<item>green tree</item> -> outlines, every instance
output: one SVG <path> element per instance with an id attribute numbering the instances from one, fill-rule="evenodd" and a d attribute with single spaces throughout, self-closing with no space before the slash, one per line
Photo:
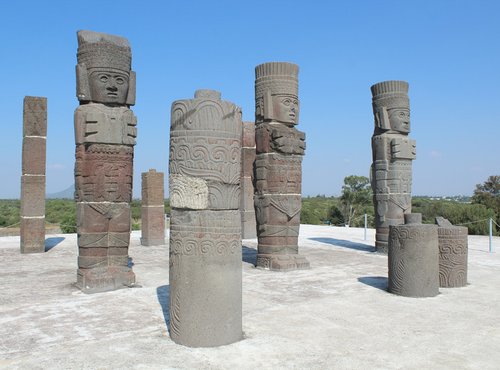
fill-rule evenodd
<path id="1" fill-rule="evenodd" d="M 496 223 L 500 225 L 500 176 L 496 175 L 492 175 L 482 184 L 477 184 L 472 197 L 471 202 L 474 204 L 481 204 L 495 212 Z"/>
<path id="2" fill-rule="evenodd" d="M 342 188 L 342 194 L 340 198 L 341 212 L 342 212 L 345 224 L 349 226 L 360 226 L 363 222 L 360 220 L 355 220 L 357 216 L 366 212 L 371 205 L 372 197 L 372 190 L 370 186 L 370 180 L 364 176 L 351 175 L 344 178 L 344 184 Z"/>

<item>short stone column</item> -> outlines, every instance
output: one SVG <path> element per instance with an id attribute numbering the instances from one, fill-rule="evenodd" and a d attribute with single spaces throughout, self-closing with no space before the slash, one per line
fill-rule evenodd
<path id="1" fill-rule="evenodd" d="M 22 173 L 21 180 L 20 245 L 21 253 L 40 253 L 45 251 L 45 211 L 46 161 L 47 110 L 47 98 L 43 97 L 32 97 L 26 96 L 24 100 L 23 123 Z"/>
<path id="2" fill-rule="evenodd" d="M 440 287 L 448 288 L 463 287 L 467 285 L 468 241 L 468 228 L 463 226 L 454 226 L 447 220 L 439 217 L 435 219 L 438 226 L 439 256 L 439 273 Z"/>
<path id="3" fill-rule="evenodd" d="M 256 222 L 254 204 L 254 195 L 253 176 L 254 164 L 256 156 L 255 129 L 255 124 L 252 122 L 243 122 L 242 129 L 242 152 L 241 187 L 241 201 L 240 206 L 242 225 L 242 238 L 245 239 L 256 238 Z"/>
<path id="4" fill-rule="evenodd" d="M 141 214 L 141 245 L 146 246 L 162 245 L 165 244 L 165 226 L 164 203 L 164 176 L 163 172 L 158 172 L 154 169 L 150 169 L 148 172 L 142 173 L 142 191 Z"/>
<path id="5" fill-rule="evenodd" d="M 431 297 L 436 296 L 439 292 L 439 265 L 438 228 L 436 225 L 427 225 L 421 223 L 421 214 L 405 214 L 405 225 L 391 225 L 389 232 L 388 267 L 389 271 L 389 292 L 399 295 L 409 297 Z"/>
<path id="6" fill-rule="evenodd" d="M 191 347 L 212 347 L 231 343 L 242 339 L 242 261 L 240 199 L 241 145 L 241 111 L 235 104 L 221 100 L 220 92 L 209 90 L 197 90 L 194 99 L 176 101 L 172 104 L 170 141 L 169 181 L 171 213 L 169 264 L 170 300 L 170 336 L 174 342 Z"/>

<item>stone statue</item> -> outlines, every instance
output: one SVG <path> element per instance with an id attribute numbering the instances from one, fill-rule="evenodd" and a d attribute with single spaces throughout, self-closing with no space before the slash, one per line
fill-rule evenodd
<path id="1" fill-rule="evenodd" d="M 305 134 L 295 128 L 299 121 L 298 78 L 298 65 L 281 62 L 269 62 L 256 67 L 255 95 L 256 103 L 255 121 L 256 151 L 254 182 L 255 194 L 254 201 L 256 216 L 258 244 L 257 267 L 281 271 L 309 268 L 309 262 L 303 257 L 298 255 L 298 239 L 300 223 L 301 199 L 301 164 L 305 149 Z"/>
<path id="2" fill-rule="evenodd" d="M 129 265 L 128 249 L 130 237 L 131 220 L 130 205 L 132 195 L 133 157 L 133 148 L 136 142 L 136 117 L 128 107 L 135 104 L 135 73 L 131 69 L 131 51 L 128 41 L 121 37 L 89 31 L 78 31 L 78 63 L 76 67 L 77 83 L 77 96 L 81 105 L 75 111 L 75 131 L 76 153 L 75 178 L 75 197 L 77 204 L 77 226 L 79 253 L 78 262 L 77 286 L 85 292 L 96 292 L 116 289 L 135 284 L 135 276 Z"/>
<path id="3" fill-rule="evenodd" d="M 372 153 L 373 161 L 371 169 L 371 184 L 373 191 L 373 198 L 375 210 L 376 236 L 376 250 L 387 254 L 389 226 L 404 224 L 404 214 L 411 213 L 412 160 L 416 159 L 416 143 L 407 136 L 410 131 L 410 116 L 408 92 L 408 83 L 404 81 L 386 81 L 376 84 L 371 87 L 373 98 L 373 109 L 375 120 L 375 129 L 372 138 Z"/>
<path id="4" fill-rule="evenodd" d="M 23 122 L 22 174 L 21 179 L 20 241 L 20 247 L 21 253 L 43 253 L 45 250 L 45 215 L 46 153 L 47 118 L 47 98 L 43 97 L 34 97 L 26 96 L 24 99 Z"/>
<path id="5" fill-rule="evenodd" d="M 231 102 L 221 100 L 220 92 L 211 90 L 197 90 L 193 99 L 175 101 L 172 106 L 170 140 L 169 179 L 171 215 L 169 254 L 170 314 L 170 336 L 174 342 L 191 347 L 212 347 L 232 343 L 242 338 L 242 259 L 240 201 L 241 145 L 241 110 Z"/>

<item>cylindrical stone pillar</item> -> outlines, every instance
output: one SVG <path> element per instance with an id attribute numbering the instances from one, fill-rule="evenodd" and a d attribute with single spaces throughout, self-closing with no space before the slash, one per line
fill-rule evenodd
<path id="1" fill-rule="evenodd" d="M 406 214 L 404 225 L 390 226 L 389 237 L 388 262 L 389 276 L 389 292 L 399 295 L 409 297 L 431 297 L 436 296 L 439 292 L 439 262 L 438 231 L 436 225 L 427 225 L 421 224 L 421 214 Z"/>
<path id="2" fill-rule="evenodd" d="M 439 252 L 439 275 L 440 287 L 448 288 L 463 287 L 467 285 L 467 271 L 468 249 L 468 228 L 461 226 L 453 226 L 450 222 L 449 225 L 439 225 L 438 230 Z"/>
<path id="3" fill-rule="evenodd" d="M 220 93 L 212 90 L 198 90 L 192 100 L 180 100 L 173 103 L 171 117 L 169 177 L 171 211 L 169 267 L 170 283 L 170 337 L 177 343 L 192 347 L 212 347 L 231 343 L 242 339 L 242 268 L 240 198 L 241 134 L 241 110 L 232 103 L 221 100 Z"/>
<path id="4" fill-rule="evenodd" d="M 45 251 L 45 211 L 46 159 L 47 113 L 47 98 L 43 97 L 34 97 L 26 96 L 24 99 L 23 122 L 22 174 L 21 180 L 20 245 L 21 253 L 40 253 Z"/>
<path id="5" fill-rule="evenodd" d="M 165 226 L 164 203 L 164 176 L 163 172 L 158 172 L 151 168 L 148 172 L 142 173 L 141 225 L 141 245 L 146 246 L 162 245 L 165 244 Z"/>

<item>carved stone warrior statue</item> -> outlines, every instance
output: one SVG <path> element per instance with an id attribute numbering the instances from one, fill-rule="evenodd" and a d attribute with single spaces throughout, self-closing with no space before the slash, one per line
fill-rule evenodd
<path id="1" fill-rule="evenodd" d="M 76 153 L 75 178 L 75 197 L 77 204 L 77 226 L 79 253 L 78 262 L 77 286 L 85 292 L 96 292 L 116 289 L 134 284 L 135 276 L 128 264 L 128 250 L 130 235 L 130 204 L 132 193 L 132 185 L 133 147 L 136 141 L 136 117 L 128 107 L 135 104 L 135 72 L 131 71 L 131 51 L 128 41 L 121 37 L 89 31 L 78 31 L 78 63 L 76 67 L 77 83 L 77 96 L 81 105 L 75 111 L 75 131 Z"/>
<path id="2" fill-rule="evenodd" d="M 300 223 L 301 199 L 301 164 L 305 148 L 305 134 L 294 127 L 298 124 L 299 112 L 298 87 L 298 65 L 281 62 L 269 62 L 256 67 L 255 97 L 256 101 L 256 155 L 254 181 L 255 194 L 254 201 L 256 216 L 258 244 L 257 267 L 273 270 L 284 271 L 305 268 L 309 268 L 309 262 L 303 257 L 298 255 L 298 239 Z"/>
<path id="3" fill-rule="evenodd" d="M 376 230 L 376 250 L 387 253 L 388 243 L 389 226 L 404 224 L 404 214 L 411 213 L 412 160 L 416 159 L 416 143 L 407 136 L 410 131 L 410 114 L 408 92 L 408 83 L 404 81 L 387 81 L 375 84 L 371 88 L 373 98 L 372 102 L 375 121 L 375 129 L 372 138 L 372 153 L 373 161 L 371 169 L 371 184 L 373 191 L 373 198 L 375 210 Z"/>

